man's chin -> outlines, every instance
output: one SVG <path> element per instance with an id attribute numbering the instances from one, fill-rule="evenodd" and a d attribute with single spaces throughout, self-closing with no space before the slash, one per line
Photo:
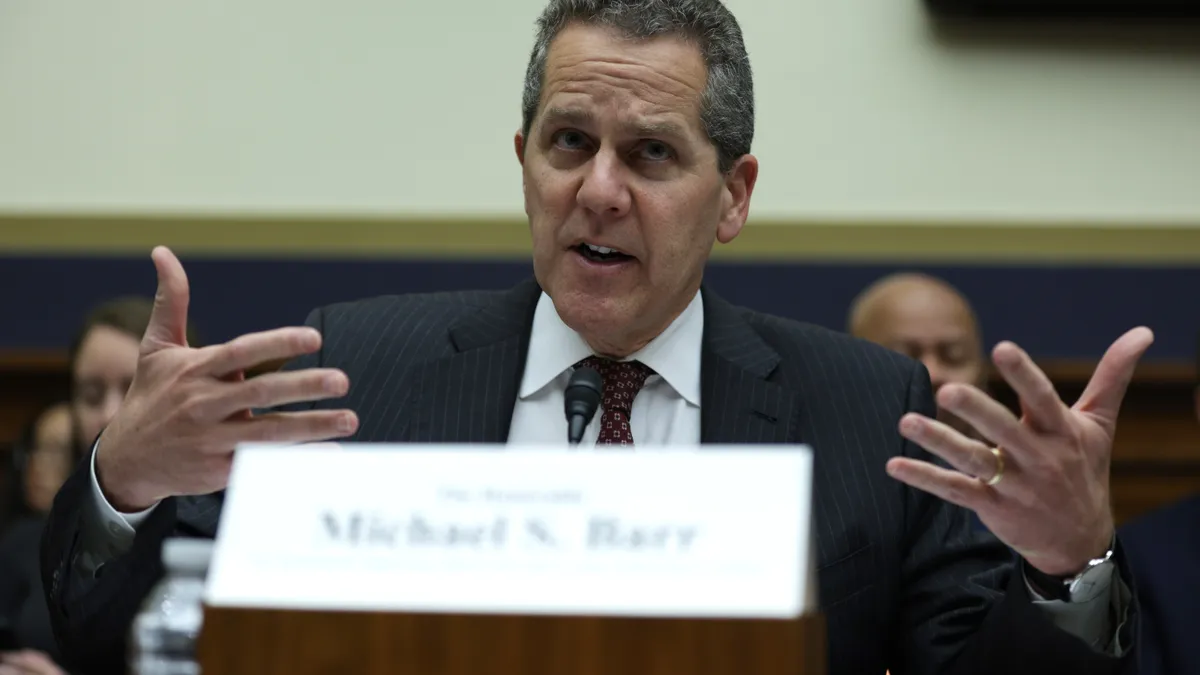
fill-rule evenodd
<path id="1" fill-rule="evenodd" d="M 631 310 L 632 303 L 607 295 L 590 293 L 585 290 L 578 290 L 555 293 L 552 297 L 556 311 L 563 322 L 573 330 L 585 338 L 592 347 L 598 351 L 616 349 L 630 333 L 630 328 L 637 316 L 637 312 Z"/>

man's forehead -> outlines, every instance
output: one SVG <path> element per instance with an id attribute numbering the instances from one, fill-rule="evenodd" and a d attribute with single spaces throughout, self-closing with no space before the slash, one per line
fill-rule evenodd
<path id="1" fill-rule="evenodd" d="M 913 331 L 893 330 L 888 338 L 893 341 L 928 346 L 963 343 L 970 341 L 970 332 L 960 327 L 954 326 L 941 329 L 928 329 Z"/>
<path id="2" fill-rule="evenodd" d="M 649 116 L 658 112 L 673 112 L 685 117 L 698 116 L 700 103 L 707 84 L 708 69 L 700 52 L 694 44 L 678 36 L 664 35 L 642 39 L 627 38 L 613 28 L 573 23 L 563 29 L 550 44 L 543 82 L 542 103 L 544 107 L 573 103 L 596 107 L 614 107 L 627 114 L 631 112 L 638 116 Z"/>
<path id="3" fill-rule="evenodd" d="M 949 307 L 937 307 L 921 312 L 891 311 L 882 316 L 879 323 L 886 330 L 895 334 L 927 337 L 934 336 L 948 336 L 954 338 L 971 335 L 974 325 L 969 315 L 955 311 Z"/>

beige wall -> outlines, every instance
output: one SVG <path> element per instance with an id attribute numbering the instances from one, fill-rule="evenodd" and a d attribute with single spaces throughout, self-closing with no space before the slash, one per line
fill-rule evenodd
<path id="1" fill-rule="evenodd" d="M 104 2 L 17 0 L 0 4 L 0 212 L 287 212 L 478 215 L 519 216 L 519 177 L 510 138 L 519 121 L 518 94 L 540 0 L 433 2 L 290 0 L 108 0 Z M 759 127 L 756 148 L 764 166 L 753 213 L 771 220 L 1106 221 L 1200 224 L 1200 49 L 1169 44 L 1200 43 L 1196 36 L 1064 35 L 1062 30 L 1006 37 L 970 31 L 966 38 L 932 30 L 918 0 L 729 0 L 743 23 L 758 79 Z"/>

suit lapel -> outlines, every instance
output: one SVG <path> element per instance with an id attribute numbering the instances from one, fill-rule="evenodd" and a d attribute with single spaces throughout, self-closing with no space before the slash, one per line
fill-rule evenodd
<path id="1" fill-rule="evenodd" d="M 798 442 L 799 416 L 796 393 L 768 379 L 778 366 L 781 357 L 746 321 L 739 310 L 706 289 L 702 291 L 705 310 L 705 324 L 701 363 L 701 442 L 707 444 L 781 444 Z"/>
<path id="2" fill-rule="evenodd" d="M 456 353 L 420 366 L 414 372 L 409 397 L 413 416 L 407 439 L 413 442 L 446 443 L 506 443 L 527 353 L 534 311 L 542 289 L 532 279 L 510 290 L 494 305 L 483 307 L 450 327 L 449 337 Z M 778 444 L 798 442 L 799 416 L 796 392 L 768 380 L 779 364 L 780 355 L 747 323 L 737 308 L 705 289 L 702 294 L 706 314 L 701 361 L 701 442 L 707 444 Z"/>
<path id="3" fill-rule="evenodd" d="M 492 305 L 483 307 L 449 327 L 449 338 L 455 350 L 453 355 L 421 365 L 414 374 L 410 396 L 414 403 L 412 422 L 408 436 L 412 442 L 447 443 L 504 443 L 507 438 L 528 347 L 533 314 L 541 288 L 531 279 L 514 288 Z"/>

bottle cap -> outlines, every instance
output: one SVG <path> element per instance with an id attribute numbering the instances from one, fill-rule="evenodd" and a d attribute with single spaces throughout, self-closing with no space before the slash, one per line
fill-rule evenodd
<path id="1" fill-rule="evenodd" d="M 168 572 L 173 572 L 189 574 L 203 574 L 207 572 L 211 560 L 214 542 L 208 539 L 192 538 L 169 538 L 164 543 L 162 551 L 162 561 Z"/>

